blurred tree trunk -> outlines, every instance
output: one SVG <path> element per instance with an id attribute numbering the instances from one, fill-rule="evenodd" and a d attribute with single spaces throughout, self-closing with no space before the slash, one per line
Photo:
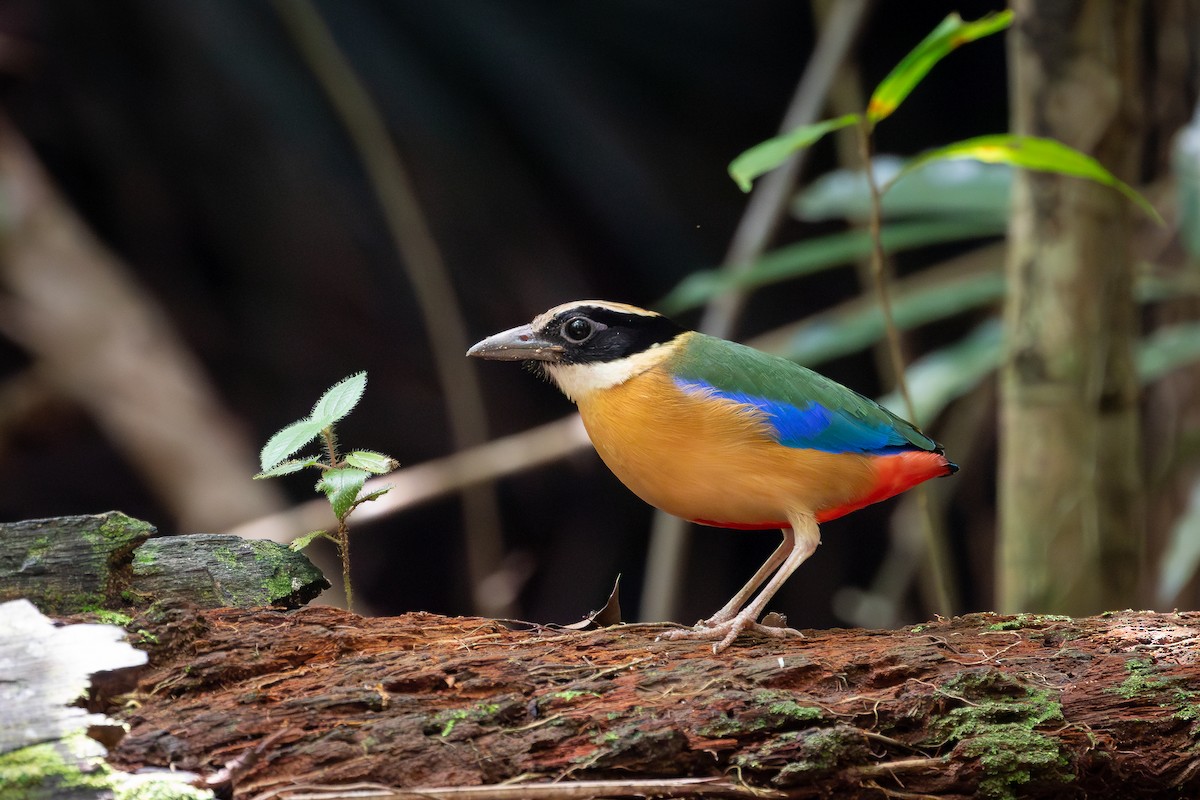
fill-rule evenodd
<path id="1" fill-rule="evenodd" d="M 1138 453 L 1137 387 L 1132 346 L 1137 330 L 1137 311 L 1132 292 L 1134 261 L 1130 240 L 1133 205 L 1113 189 L 1080 180 L 1024 171 L 1015 176 L 1007 274 L 1009 289 L 1005 312 L 1009 341 L 1002 375 L 1000 509 L 997 565 L 1000 609 L 1084 614 L 1135 605 L 1140 572 L 1143 511 Z M 1014 133 L 1057 139 L 1093 156 L 1124 181 L 1135 183 L 1143 135 L 1140 84 L 1143 35 L 1142 3 L 1110 0 L 1052 3 L 1015 0 L 1016 21 L 1009 36 Z"/>

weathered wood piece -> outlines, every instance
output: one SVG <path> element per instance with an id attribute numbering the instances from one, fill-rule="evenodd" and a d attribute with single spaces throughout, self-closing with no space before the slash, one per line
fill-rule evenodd
<path id="1" fill-rule="evenodd" d="M 114 726 L 106 717 L 74 704 L 89 688 L 89 677 L 95 673 L 138 667 L 146 662 L 146 654 L 123 641 L 124 631 L 119 627 L 97 624 L 79 624 L 59 627 L 24 599 L 0 604 L 0 796 L 34 800 L 95 800 L 112 797 L 115 786 L 127 786 L 131 780 L 108 767 L 102 759 L 106 748 L 86 735 L 89 728 Z M 212 792 L 194 790 L 171 779 L 165 793 L 160 779 L 158 796 L 177 798 L 212 798 Z M 135 779 L 140 786 L 149 788 L 144 779 Z"/>
<path id="2" fill-rule="evenodd" d="M 160 600 L 184 599 L 204 607 L 274 605 L 289 607 L 303 605 L 330 585 L 307 557 L 281 544 L 221 534 L 195 534 L 152 538 L 155 527 L 115 511 L 103 514 L 55 518 L 0 524 L 0 602 L 25 597 L 47 613 L 65 614 L 102 609 L 127 609 Z"/>
<path id="3" fill-rule="evenodd" d="M 275 605 L 292 608 L 306 604 L 331 585 L 306 556 L 276 542 L 263 540 L 250 540 L 228 534 L 192 534 L 149 539 L 134 551 L 130 587 L 136 594 L 160 600 L 180 598 L 205 608 L 228 606 L 246 607 Z"/>
<path id="4" fill-rule="evenodd" d="M 104 721 L 103 717 L 71 704 L 86 692 L 91 675 L 97 672 L 143 665 L 148 657 L 123 641 L 125 633 L 120 627 L 85 623 L 58 628 L 28 601 L 18 600 L 0 604 L 0 754 L 31 745 L 58 739 Z"/>
<path id="5" fill-rule="evenodd" d="M 102 514 L 40 519 L 0 524 L 0 602 L 28 597 L 45 613 L 68 613 L 110 606 L 119 602 L 133 550 L 157 531 L 154 526 L 115 511 Z"/>
<path id="6" fill-rule="evenodd" d="M 742 639 L 719 657 L 696 643 L 656 641 L 654 626 L 627 626 L 587 632 L 508 629 L 491 620 L 418 614 L 369 619 L 324 606 L 293 611 L 161 609 L 134 622 L 155 635 L 151 665 L 123 716 L 132 730 L 110 757 L 125 768 L 171 765 L 204 773 L 274 733 L 280 738 L 237 789 L 236 797 L 288 797 L 291 785 L 334 785 L 365 781 L 412 790 L 397 797 L 459 797 L 451 787 L 492 786 L 501 798 L 501 782 L 519 780 L 529 796 L 565 796 L 572 781 L 617 781 L 571 797 L 694 796 L 878 797 L 1035 798 L 1104 795 L 1127 798 L 1200 795 L 1200 613 L 1122 613 L 1082 619 L 978 614 L 895 631 L 837 630 L 810 632 L 807 640 Z M 714 782 L 688 787 L 677 779 L 706 777 Z"/>

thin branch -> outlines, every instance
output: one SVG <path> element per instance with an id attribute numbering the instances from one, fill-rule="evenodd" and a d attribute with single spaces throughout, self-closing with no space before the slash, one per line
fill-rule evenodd
<path id="1" fill-rule="evenodd" d="M 904 402 L 908 419 L 915 424 L 919 425 L 905 375 L 906 360 L 900 333 L 895 323 L 882 238 L 882 194 L 872 166 L 872 123 L 865 118 L 858 127 L 859 152 L 870 195 L 870 208 L 868 227 L 872 245 L 870 257 L 870 271 L 875 287 L 875 295 L 884 319 L 887 345 L 896 386 Z"/>
<path id="2" fill-rule="evenodd" d="M 0 116 L 0 176 L 4 193 L 3 240 L 0 244 L 0 334 L 21 346 L 33 361 L 32 374 L 43 397 L 61 396 L 83 408 L 174 518 L 173 526 L 182 530 L 212 530 L 284 507 L 280 488 L 246 478 L 258 468 L 254 447 L 159 303 L 141 286 L 124 263 L 99 240 L 61 194 L 22 135 L 5 116 Z"/>
<path id="3" fill-rule="evenodd" d="M 377 784 L 358 784 L 323 787 L 314 785 L 277 788 L 255 796 L 254 800 L 589 800 L 596 798 L 635 797 L 686 798 L 694 797 L 767 799 L 787 797 L 781 792 L 739 785 L 720 778 L 685 778 L 575 781 L 546 783 L 519 783 L 495 785 L 396 789 Z"/>
<path id="4" fill-rule="evenodd" d="M 310 0 L 275 0 L 276 11 L 329 100 L 359 154 L 418 302 L 442 390 L 455 448 L 461 450 L 487 441 L 486 416 L 474 367 L 462 356 L 469 345 L 465 322 L 443 258 L 421 206 L 408 171 L 372 98 Z M 502 560 L 503 546 L 499 532 L 500 515 L 493 489 L 480 485 L 462 493 L 468 567 L 473 595 L 495 565 Z M 482 613 L 493 616 L 513 615 L 514 608 L 492 606 L 485 597 L 474 596 L 474 604 Z"/>

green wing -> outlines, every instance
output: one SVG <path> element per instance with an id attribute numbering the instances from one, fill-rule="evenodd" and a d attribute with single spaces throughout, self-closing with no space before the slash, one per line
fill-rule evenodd
<path id="1" fill-rule="evenodd" d="M 871 400 L 813 371 L 788 360 L 741 345 L 690 331 L 669 367 L 680 390 L 725 398 L 756 407 L 765 413 L 780 443 L 786 446 L 840 453 L 865 453 L 881 455 L 912 449 L 941 452 L 939 445 L 912 425 Z"/>

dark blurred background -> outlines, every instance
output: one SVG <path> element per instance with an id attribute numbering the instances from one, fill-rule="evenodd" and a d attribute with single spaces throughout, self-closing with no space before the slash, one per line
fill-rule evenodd
<path id="1" fill-rule="evenodd" d="M 421 309 L 357 149 L 279 14 L 284 3 L 169 0 L 9 0 L 0 4 L 0 52 L 4 112 L 58 188 L 190 356 L 221 407 L 221 426 L 243 448 L 245 473 L 220 478 L 249 484 L 257 448 L 277 429 L 304 414 L 323 389 L 357 369 L 370 372 L 366 398 L 340 429 L 344 443 L 386 451 L 408 468 L 454 450 L 444 397 L 465 387 L 441 385 Z M 690 272 L 720 265 L 747 201 L 725 172 L 735 154 L 774 134 L 815 44 L 815 6 L 795 0 L 546 2 L 529 0 L 315 2 L 315 7 L 384 119 L 448 273 L 469 342 L 521 322 L 560 302 L 589 296 L 651 306 Z M 153 522 L 167 533 L 229 527 L 241 521 L 219 496 L 190 504 L 155 482 L 153 461 L 134 459 L 120 437 L 39 363 L 21 330 L 21 312 L 11 295 L 1 308 L 0 365 L 9 388 L 0 400 L 0 516 L 6 520 L 117 509 Z M 626 609 L 639 606 L 652 511 L 618 483 L 589 450 L 497 482 L 503 549 L 527 576 L 511 612 L 532 620 L 569 622 L 602 602 L 618 572 Z M 373 612 L 472 613 L 460 500 L 454 494 L 360 526 L 353 536 L 356 593 Z M 878 151 L 908 155 L 951 140 L 1009 128 L 1004 36 L 965 46 L 934 71 L 878 134 Z M 869 584 L 885 557 L 890 507 L 885 504 L 826 525 L 822 549 L 775 601 L 797 627 L 840 624 L 830 599 L 838 586 Z M 948 515 L 964 610 L 989 607 L 995 431 L 990 421 L 974 432 L 973 461 L 964 462 Z M 692 539 L 680 620 L 706 616 L 737 588 L 777 542 L 776 534 L 698 529 Z M 931 2 L 873 4 L 849 60 L 868 90 L 951 10 L 973 19 L 1004 4 Z M 491 436 L 516 433 L 572 412 L 560 393 L 512 364 L 474 364 Z M 733 336 L 743 340 L 863 293 L 854 272 L 846 268 L 751 295 Z M 870 351 L 823 364 L 822 371 L 872 397 L 885 391 Z M 293 475 L 248 504 L 267 509 L 311 498 L 312 478 Z M 908 342 L 917 354 L 965 331 L 962 321 L 920 330 Z M 816 176 L 838 165 L 832 141 L 816 146 L 804 175 Z M 831 229 L 791 220 L 777 239 L 793 242 Z M 929 611 L 912 595 L 901 616 L 921 618 Z M 190 450 L 185 438 L 166 461 Z"/>

